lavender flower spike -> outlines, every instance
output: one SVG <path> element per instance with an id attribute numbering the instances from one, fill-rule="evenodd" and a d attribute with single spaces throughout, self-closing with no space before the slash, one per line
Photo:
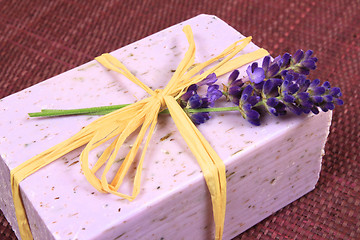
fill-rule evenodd
<path id="1" fill-rule="evenodd" d="M 224 87 L 224 94 L 228 100 L 239 106 L 240 111 L 243 117 L 253 125 L 260 125 L 260 113 L 265 112 L 269 113 L 275 116 L 285 115 L 289 110 L 297 115 L 313 113 L 316 114 L 321 110 L 325 112 L 334 109 L 335 105 L 342 105 L 341 94 L 340 88 L 336 87 L 331 87 L 329 82 L 324 82 L 321 86 L 319 78 L 311 81 L 307 77 L 311 70 L 316 69 L 317 58 L 313 56 L 313 51 L 309 50 L 305 52 L 299 49 L 292 57 L 288 52 L 272 60 L 270 56 L 265 56 L 261 67 L 256 63 L 251 64 L 246 71 L 248 76 L 241 79 L 237 79 L 240 73 L 236 70 L 229 75 L 228 86 Z"/>

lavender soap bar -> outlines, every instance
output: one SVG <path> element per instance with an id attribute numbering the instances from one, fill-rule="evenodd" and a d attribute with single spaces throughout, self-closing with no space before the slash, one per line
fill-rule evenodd
<path id="1" fill-rule="evenodd" d="M 144 162 L 140 195 L 131 202 L 112 195 L 97 192 L 86 180 L 80 169 L 79 156 L 82 149 L 77 149 L 38 171 L 21 182 L 20 189 L 34 239 L 213 239 L 214 227 L 210 197 L 200 168 L 169 115 L 161 115 Z M 331 112 L 295 117 L 290 115 L 283 118 L 267 117 L 260 127 L 253 126 L 244 120 L 238 111 L 224 114 L 213 114 L 208 122 L 198 127 L 225 163 L 227 176 L 227 208 L 223 240 L 232 238 L 313 189 L 318 181 L 323 151 L 331 120 Z M 39 111 L 44 108 L 53 109 L 66 109 L 132 103 L 147 97 L 146 93 L 121 75 L 107 70 L 95 60 L 0 100 L 0 106 L 0 207 L 18 237 L 19 234 L 10 186 L 10 170 L 39 153 L 67 139 L 99 116 L 75 116 L 52 118 L 29 118 L 27 113 Z M 188 44 L 182 29 L 185 24 L 192 26 L 196 47 L 196 62 L 202 62 L 218 54 L 232 43 L 245 37 L 217 17 L 206 15 L 199 16 L 164 30 L 113 52 L 113 56 L 120 60 L 132 73 L 153 89 L 164 88 L 187 50 Z M 251 42 L 240 54 L 248 53 L 259 48 Z M 122 186 L 122 192 L 130 192 L 131 184 Z M 90 160 L 94 161 L 101 152 L 94 152 Z M 238 70 L 245 77 L 246 65 Z M 119 152 L 118 161 L 122 160 L 126 153 Z M 225 82 L 229 74 L 225 75 L 218 80 Z M 131 142 L 124 144 L 131 147 Z"/>

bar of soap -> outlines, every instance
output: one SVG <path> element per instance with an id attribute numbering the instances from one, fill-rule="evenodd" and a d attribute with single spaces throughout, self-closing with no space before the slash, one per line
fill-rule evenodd
<path id="1" fill-rule="evenodd" d="M 198 165 L 169 116 L 161 115 L 144 164 L 141 194 L 132 202 L 111 195 L 100 193 L 93 189 L 81 172 L 78 157 L 82 149 L 73 151 L 25 179 L 20 185 L 22 196 L 33 235 L 37 239 L 212 239 L 214 232 L 211 201 L 203 176 Z M 279 118 L 267 116 L 260 127 L 253 127 L 236 112 L 214 113 L 207 123 L 199 126 L 200 130 L 226 164 L 227 178 L 227 208 L 224 232 L 224 240 L 232 238 L 313 189 L 318 181 L 324 147 L 331 121 L 331 112 L 297 117 L 290 115 Z M 147 96 L 144 91 L 119 74 L 107 70 L 94 60 L 1 100 L 0 105 L 0 208 L 19 237 L 10 186 L 10 170 L 37 154 L 70 137 L 99 116 L 76 116 L 52 118 L 28 118 L 26 113 L 39 111 L 43 108 L 66 109 L 109 105 L 135 102 Z M 124 63 L 127 68 L 146 84 L 154 89 L 165 86 L 187 50 L 188 44 L 181 28 L 188 23 L 193 29 L 196 46 L 196 62 L 201 62 L 218 54 L 230 44 L 245 37 L 215 16 L 200 15 L 189 20 L 164 30 L 113 52 L 114 56 Z M 257 46 L 251 43 L 240 54 L 257 50 Z M 132 184 L 125 184 L 121 190 L 129 192 Z M 125 150 L 118 155 L 119 164 L 125 155 Z M 99 152 L 94 152 L 90 160 L 94 162 Z M 229 73 L 219 79 L 225 82 Z M 244 76 L 246 66 L 239 69 Z M 132 146 L 130 141 L 125 146 Z"/>

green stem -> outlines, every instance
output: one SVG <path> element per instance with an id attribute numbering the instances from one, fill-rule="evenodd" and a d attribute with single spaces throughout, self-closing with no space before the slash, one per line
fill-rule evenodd
<path id="1" fill-rule="evenodd" d="M 39 112 L 27 113 L 31 117 L 51 117 L 71 115 L 104 115 L 127 106 L 131 104 L 123 104 L 119 105 L 105 106 L 88 108 L 74 109 L 70 109 L 66 110 L 62 109 L 43 109 Z M 185 110 L 190 113 L 205 112 L 213 112 L 234 111 L 238 111 L 239 107 L 235 106 L 237 107 L 228 107 L 210 108 L 188 109 Z M 169 112 L 167 108 L 160 113 L 165 114 L 169 114 Z"/>
<path id="2" fill-rule="evenodd" d="M 42 109 L 41 112 L 27 113 L 31 117 L 51 117 L 55 116 L 76 115 L 103 115 L 110 112 L 114 111 L 127 106 L 131 104 L 122 104 L 120 105 L 105 106 L 97 107 L 86 108 L 76 109 L 70 109 L 66 110 L 62 109 Z"/>
<path id="3" fill-rule="evenodd" d="M 191 113 L 202 112 L 216 112 L 233 111 L 239 111 L 239 107 L 237 106 L 235 107 L 223 107 L 211 108 L 207 108 L 191 109 L 187 109 L 187 111 Z"/>

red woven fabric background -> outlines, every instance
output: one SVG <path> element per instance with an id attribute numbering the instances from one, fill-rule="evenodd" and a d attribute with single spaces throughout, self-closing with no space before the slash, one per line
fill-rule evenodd
<path id="1" fill-rule="evenodd" d="M 331 131 L 327 144 L 320 179 L 315 190 L 276 213 L 234 239 L 360 239 L 360 192 L 359 131 L 360 101 L 359 96 L 360 72 L 360 0 L 310 0 L 294 1 L 280 0 L 276 1 L 216 0 L 209 1 L 203 0 L 192 1 L 188 0 L 118 0 L 101 1 L 91 0 L 84 1 L 46 0 L 0 0 L 0 98 L 4 97 L 91 60 L 102 53 L 112 51 L 172 25 L 202 13 L 213 14 L 221 18 L 246 36 L 253 36 L 253 41 L 268 50 L 274 56 L 287 52 L 294 53 L 298 48 L 314 50 L 319 59 L 318 68 L 310 78 L 319 78 L 323 81 L 328 80 L 335 86 L 341 87 L 344 96 L 345 106 L 335 108 Z M 0 239 L 17 239 L 0 211 Z"/>

